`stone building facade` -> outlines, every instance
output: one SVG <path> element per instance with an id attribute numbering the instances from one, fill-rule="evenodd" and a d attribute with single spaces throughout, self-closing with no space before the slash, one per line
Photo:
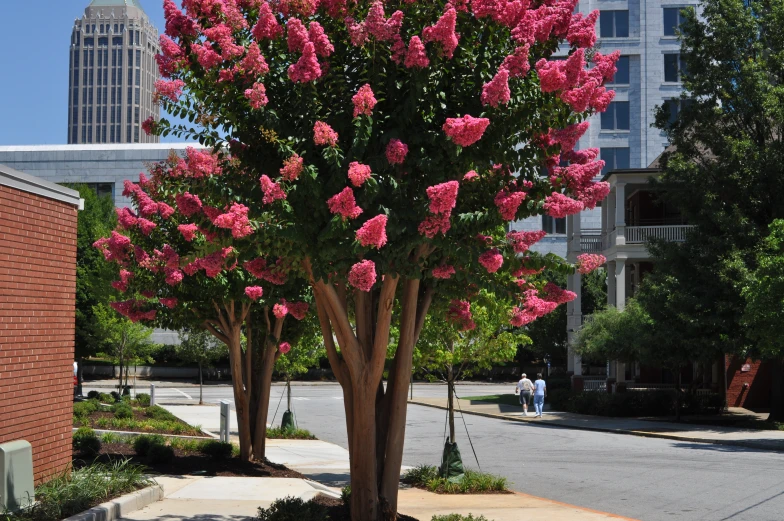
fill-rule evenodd
<path id="1" fill-rule="evenodd" d="M 159 77 L 155 56 L 160 52 L 157 31 L 137 0 L 92 0 L 81 18 L 74 21 L 69 53 L 70 62 L 68 83 L 69 87 L 67 142 L 71 144 L 100 143 L 158 143 L 158 136 L 147 136 L 140 125 L 149 117 L 159 118 L 160 108 L 153 100 L 154 84 Z"/>

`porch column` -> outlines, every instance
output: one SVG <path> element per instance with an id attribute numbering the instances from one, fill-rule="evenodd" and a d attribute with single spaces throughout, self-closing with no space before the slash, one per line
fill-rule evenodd
<path id="1" fill-rule="evenodd" d="M 607 296 L 608 300 L 607 302 L 609 306 L 616 306 L 616 261 L 608 261 L 607 264 L 607 281 L 608 287 Z"/>
<path id="2" fill-rule="evenodd" d="M 616 186 L 615 209 L 615 227 L 617 234 L 616 245 L 625 245 L 625 229 L 626 225 L 625 220 L 625 183 L 618 183 Z"/>
<path id="3" fill-rule="evenodd" d="M 625 308 L 626 296 L 626 269 L 625 259 L 619 259 L 616 261 L 615 272 L 616 277 L 615 286 L 615 290 L 616 300 L 615 305 L 618 310 L 622 312 Z"/>
<path id="4" fill-rule="evenodd" d="M 581 273 L 576 273 L 568 277 L 568 278 L 572 279 L 572 289 L 577 295 L 573 302 L 573 313 L 574 321 L 577 326 L 577 331 L 582 327 L 583 319 L 581 304 L 582 293 L 581 292 Z M 572 370 L 575 375 L 582 375 L 582 370 L 581 357 L 573 351 L 570 355 L 570 361 L 573 367 Z M 579 240 L 579 213 L 576 221 L 578 242 Z"/>
<path id="5" fill-rule="evenodd" d="M 581 238 L 581 213 L 578 213 L 571 216 L 572 218 L 572 238 L 574 246 L 573 246 L 572 250 L 579 254 L 583 253 L 582 251 Z"/>

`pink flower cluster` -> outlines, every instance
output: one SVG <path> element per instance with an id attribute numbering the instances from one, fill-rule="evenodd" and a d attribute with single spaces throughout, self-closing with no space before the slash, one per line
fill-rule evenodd
<path id="1" fill-rule="evenodd" d="M 577 257 L 577 271 L 581 274 L 586 274 L 590 273 L 606 263 L 606 259 L 603 255 L 597 254 L 589 254 L 582 254 Z"/>
<path id="2" fill-rule="evenodd" d="M 329 199 L 328 199 L 327 203 L 331 213 L 341 215 L 343 220 L 356 218 L 362 213 L 362 209 L 357 206 L 353 191 L 350 187 L 346 187 L 340 192 Z"/>
<path id="3" fill-rule="evenodd" d="M 545 211 L 551 216 L 557 218 L 564 218 L 582 211 L 584 207 L 583 203 L 558 192 L 553 192 L 551 195 L 546 197 L 544 205 Z"/>
<path id="4" fill-rule="evenodd" d="M 127 261 L 129 253 L 133 247 L 130 238 L 120 234 L 116 231 L 112 231 L 110 237 L 106 237 L 99 239 L 93 243 L 93 247 L 100 250 L 103 253 L 105 260 L 123 265 L 124 262 Z"/>
<path id="5" fill-rule="evenodd" d="M 363 247 L 372 247 L 379 249 L 387 243 L 386 227 L 387 221 L 387 216 L 382 214 L 375 217 L 365 222 L 362 226 L 356 233 L 356 239 Z"/>
<path id="6" fill-rule="evenodd" d="M 314 81 L 321 77 L 322 73 L 322 68 L 317 59 L 315 46 L 313 42 L 309 42 L 305 44 L 302 54 L 296 63 L 289 66 L 288 75 L 291 80 L 296 83 L 305 83 Z"/>
<path id="7" fill-rule="evenodd" d="M 557 304 L 562 304 L 573 301 L 576 297 L 576 293 L 566 290 L 551 282 L 548 282 L 542 290 L 542 299 L 549 302 L 553 302 Z"/>
<path id="8" fill-rule="evenodd" d="M 552 139 L 554 142 L 560 144 L 561 152 L 564 153 L 572 151 L 581 137 L 583 136 L 590 126 L 589 121 L 583 121 L 583 122 L 571 125 L 563 129 L 551 131 Z"/>
<path id="9" fill-rule="evenodd" d="M 263 296 L 263 288 L 259 286 L 250 286 L 245 288 L 245 294 L 251 299 L 255 301 Z"/>
<path id="10" fill-rule="evenodd" d="M 377 103 L 377 101 L 369 84 L 364 84 L 352 98 L 352 100 L 354 107 L 353 117 L 355 118 L 361 115 L 371 116 L 373 110 Z"/>
<path id="11" fill-rule="evenodd" d="M 480 177 L 478 173 L 474 170 L 470 171 L 464 175 L 463 180 L 463 181 L 468 182 L 472 182 Z"/>
<path id="12" fill-rule="evenodd" d="M 524 232 L 514 231 L 507 233 L 506 237 L 515 252 L 519 254 L 525 252 L 534 244 L 546 236 L 546 231 L 538 231 Z"/>
<path id="13" fill-rule="evenodd" d="M 384 5 L 382 1 L 377 0 L 372 3 L 365 21 L 359 22 L 349 16 L 345 20 L 350 39 L 353 45 L 357 46 L 361 46 L 372 36 L 379 41 L 387 41 L 394 40 L 399 34 L 403 19 L 403 15 L 402 11 L 396 11 L 387 19 L 384 10 Z"/>
<path id="14" fill-rule="evenodd" d="M 286 199 L 286 194 L 278 183 L 273 182 L 267 175 L 261 175 L 260 182 L 261 188 L 264 194 L 262 201 L 263 204 L 270 204 L 278 200 Z"/>
<path id="15" fill-rule="evenodd" d="M 175 195 L 175 201 L 178 209 L 181 214 L 188 217 L 200 212 L 202 207 L 202 203 L 199 197 L 195 195 L 193 195 L 186 191 L 182 194 Z"/>
<path id="16" fill-rule="evenodd" d="M 447 314 L 447 320 L 452 323 L 457 325 L 461 331 L 473 330 L 477 327 L 473 319 L 470 309 L 470 302 L 467 301 L 453 300 L 450 304 Z"/>
<path id="17" fill-rule="evenodd" d="M 456 9 L 449 4 L 447 4 L 445 11 L 439 20 L 432 26 L 424 28 L 422 34 L 425 42 L 432 42 L 434 41 L 439 43 L 446 58 L 451 59 L 459 43 L 459 34 L 455 33 L 456 25 L 457 13 Z"/>
<path id="18" fill-rule="evenodd" d="M 119 273 L 120 279 L 119 281 L 114 281 L 111 283 L 112 287 L 119 291 L 123 293 L 127 290 L 130 279 L 133 278 L 133 273 L 125 269 L 121 269 Z"/>
<path id="19" fill-rule="evenodd" d="M 291 347 L 290 343 L 286 342 L 281 342 L 278 348 L 278 349 L 281 354 L 284 355 L 290 352 L 291 351 Z"/>
<path id="20" fill-rule="evenodd" d="M 284 166 L 280 169 L 280 173 L 283 178 L 288 181 L 295 181 L 304 170 L 304 159 L 295 153 L 284 161 Z"/>
<path id="21" fill-rule="evenodd" d="M 142 311 L 138 308 L 146 303 L 142 301 L 136 300 L 127 300 L 129 301 L 117 302 L 112 302 L 109 304 L 113 309 L 133 322 L 137 322 L 141 320 L 146 320 L 150 321 L 154 320 L 157 312 L 156 310 Z"/>
<path id="22" fill-rule="evenodd" d="M 480 99 L 483 105 L 489 105 L 495 108 L 500 104 L 507 104 L 511 98 L 511 93 L 509 85 L 509 74 L 508 70 L 502 67 L 490 82 L 484 85 Z"/>
<path id="23" fill-rule="evenodd" d="M 237 239 L 245 237 L 253 233 L 253 229 L 250 225 L 248 217 L 249 208 L 244 205 L 238 203 L 234 203 L 227 213 L 222 214 L 212 219 L 212 223 L 219 228 L 228 229 L 232 229 L 232 236 Z"/>
<path id="24" fill-rule="evenodd" d="M 372 173 L 370 166 L 356 162 L 352 162 L 349 164 L 348 177 L 354 187 L 360 187 L 370 178 Z"/>
<path id="25" fill-rule="evenodd" d="M 505 188 L 497 194 L 494 201 L 503 219 L 507 221 L 511 221 L 515 220 L 518 209 L 527 195 L 525 192 L 517 191 L 511 191 L 507 188 Z"/>
<path id="26" fill-rule="evenodd" d="M 263 1 L 259 8 L 259 17 L 257 22 L 251 30 L 252 35 L 258 40 L 260 41 L 264 39 L 274 40 L 282 36 L 283 30 L 271 8 L 269 2 Z"/>
<path id="27" fill-rule="evenodd" d="M 522 78 L 530 71 L 529 56 L 530 44 L 525 44 L 524 46 L 518 47 L 515 49 L 514 53 L 507 56 L 500 67 L 507 70 L 510 78 Z"/>
<path id="28" fill-rule="evenodd" d="M 196 178 L 200 178 L 207 177 L 211 175 L 219 175 L 223 172 L 220 163 L 220 157 L 210 151 L 201 151 L 191 147 L 186 148 L 187 162 L 187 172 L 183 172 L 184 175 Z"/>
<path id="29" fill-rule="evenodd" d="M 404 60 L 404 64 L 406 68 L 426 68 L 430 64 L 424 44 L 418 36 L 413 36 L 410 41 Z"/>
<path id="30" fill-rule="evenodd" d="M 463 118 L 448 118 L 443 126 L 443 129 L 447 136 L 456 144 L 463 147 L 469 146 L 475 143 L 481 139 L 490 122 L 488 118 L 475 118 L 466 114 Z"/>
<path id="31" fill-rule="evenodd" d="M 441 265 L 433 268 L 432 273 L 433 277 L 439 279 L 449 279 L 456 273 L 454 266 L 450 265 Z"/>
<path id="32" fill-rule="evenodd" d="M 362 260 L 351 267 L 348 276 L 348 281 L 351 286 L 363 292 L 369 292 L 376 282 L 377 278 L 375 267 L 375 263 L 369 260 Z"/>
<path id="33" fill-rule="evenodd" d="M 305 302 L 286 302 L 288 313 L 292 315 L 295 319 L 300 321 L 305 318 L 309 309 L 309 304 Z"/>
<path id="34" fill-rule="evenodd" d="M 338 134 L 333 130 L 331 126 L 326 123 L 321 121 L 317 121 L 314 126 L 314 143 L 319 146 L 328 146 L 333 147 L 337 145 L 338 139 Z"/>
<path id="35" fill-rule="evenodd" d="M 385 154 L 389 163 L 393 165 L 402 164 L 405 160 L 409 150 L 407 145 L 398 139 L 395 138 L 390 140 L 386 148 Z"/>
<path id="36" fill-rule="evenodd" d="M 524 292 L 522 307 L 516 307 L 512 309 L 512 316 L 510 322 L 514 327 L 521 327 L 557 309 L 558 303 L 540 298 L 537 289 L 529 289 Z"/>
<path id="37" fill-rule="evenodd" d="M 604 83 L 613 77 L 616 71 L 616 63 L 621 54 L 617 51 L 607 56 L 597 52 L 593 58 L 594 68 L 586 69 L 585 54 L 583 48 L 576 50 L 566 61 L 549 61 L 542 59 L 537 62 L 536 67 L 540 82 L 540 86 L 543 92 L 560 92 L 560 96 L 563 102 L 568 104 L 574 112 L 583 112 L 590 108 L 598 112 L 603 112 L 607 107 L 614 97 L 614 91 L 608 90 L 604 87 Z"/>
<path id="38" fill-rule="evenodd" d="M 266 90 L 263 83 L 255 83 L 251 89 L 246 89 L 244 92 L 244 97 L 249 100 L 251 108 L 258 110 L 265 106 L 269 101 L 266 95 Z"/>
<path id="39" fill-rule="evenodd" d="M 264 58 L 257 43 L 253 41 L 248 48 L 247 54 L 240 63 L 240 70 L 254 79 L 259 76 L 267 74 L 269 71 L 269 67 Z"/>
<path id="40" fill-rule="evenodd" d="M 498 249 L 493 249 L 485 252 L 480 255 L 479 259 L 479 263 L 490 273 L 495 273 L 502 267 L 504 259 Z"/>
<path id="41" fill-rule="evenodd" d="M 157 80 L 155 83 L 155 90 L 158 96 L 164 97 L 172 101 L 177 101 L 182 93 L 185 84 L 182 80 L 176 79 L 178 80 Z"/>
<path id="42" fill-rule="evenodd" d="M 284 269 L 282 259 L 278 261 L 274 267 L 268 267 L 266 260 L 262 258 L 258 258 L 251 261 L 247 261 L 243 264 L 243 268 L 254 276 L 261 279 L 276 285 L 283 285 L 287 280 L 287 275 Z"/>
<path id="43" fill-rule="evenodd" d="M 451 181 L 428 187 L 426 191 L 429 199 L 430 199 L 429 210 L 433 215 L 428 216 L 419 226 L 418 230 L 420 234 L 432 239 L 439 233 L 444 234 L 451 228 L 450 218 L 452 209 L 456 206 L 456 199 L 459 187 L 459 181 Z"/>
<path id="44" fill-rule="evenodd" d="M 230 247 L 228 247 L 218 250 L 202 258 L 196 259 L 183 269 L 188 275 L 193 275 L 199 270 L 204 270 L 207 277 L 214 278 L 218 276 L 225 268 L 225 260 L 234 249 Z"/>
<path id="45" fill-rule="evenodd" d="M 178 303 L 178 299 L 174 297 L 170 297 L 166 298 L 159 298 L 159 303 L 165 306 L 170 309 L 174 309 L 177 305 Z"/>
<path id="46" fill-rule="evenodd" d="M 282 319 L 289 313 L 285 300 L 281 303 L 275 304 L 273 307 L 273 314 L 277 319 Z"/>

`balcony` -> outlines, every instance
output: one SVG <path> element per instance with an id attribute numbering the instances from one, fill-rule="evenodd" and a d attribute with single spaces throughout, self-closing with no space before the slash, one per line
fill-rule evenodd
<path id="1" fill-rule="evenodd" d="M 625 240 L 626 244 L 642 244 L 647 242 L 652 239 L 663 240 L 669 242 L 684 242 L 688 231 L 694 228 L 694 226 L 688 225 L 664 225 L 662 226 L 627 226 L 625 229 Z"/>
<path id="2" fill-rule="evenodd" d="M 581 231 L 580 244 L 580 251 L 588 253 L 600 253 L 602 250 L 602 244 L 601 229 L 584 229 Z"/>

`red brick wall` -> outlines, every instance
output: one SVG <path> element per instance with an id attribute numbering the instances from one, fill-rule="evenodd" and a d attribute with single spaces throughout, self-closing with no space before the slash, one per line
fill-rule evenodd
<path id="1" fill-rule="evenodd" d="M 63 469 L 71 462 L 71 448 L 75 307 L 77 208 L 72 205 L 0 185 L 0 443 L 20 439 L 30 442 L 33 448 L 35 478 L 37 482 Z"/>
<path id="2" fill-rule="evenodd" d="M 725 365 L 727 372 L 727 402 L 729 407 L 744 407 L 750 409 L 766 409 L 770 406 L 771 384 L 771 369 L 767 363 L 750 359 L 744 359 L 732 356 L 725 356 Z M 747 363 L 750 367 L 749 371 L 744 372 L 741 367 Z M 747 388 L 744 384 L 748 384 Z"/>

